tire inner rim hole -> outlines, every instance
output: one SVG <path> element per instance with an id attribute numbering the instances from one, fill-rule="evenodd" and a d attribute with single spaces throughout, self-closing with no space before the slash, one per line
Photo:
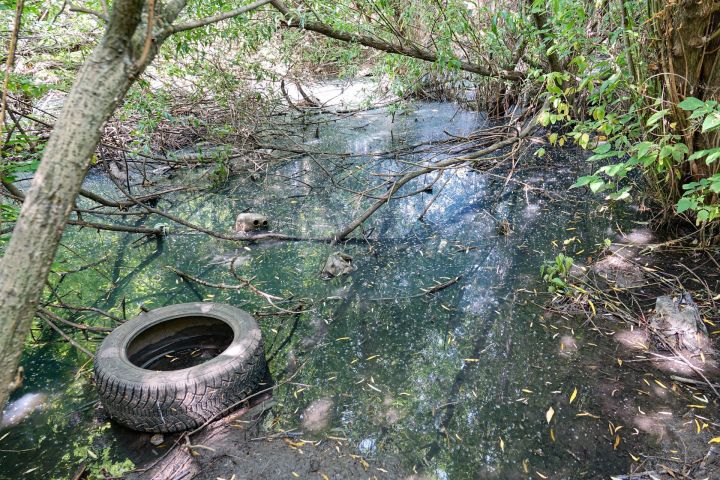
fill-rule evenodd
<path id="1" fill-rule="evenodd" d="M 129 342 L 126 353 L 129 361 L 134 365 L 144 369 L 156 371 L 172 371 L 193 367 L 209 361 L 218 356 L 233 342 L 234 333 L 231 327 L 223 321 L 212 317 L 191 316 L 172 319 L 162 322 L 142 331 Z"/>

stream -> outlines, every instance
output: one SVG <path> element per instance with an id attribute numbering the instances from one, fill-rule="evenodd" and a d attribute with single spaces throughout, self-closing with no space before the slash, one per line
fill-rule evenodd
<path id="1" fill-rule="evenodd" d="M 367 239 L 333 247 L 321 242 L 267 242 L 246 244 L 222 241 L 173 225 L 164 241 L 139 240 L 139 235 L 68 227 L 59 252 L 53 278 L 64 303 L 106 309 L 119 316 L 138 314 L 140 305 L 153 308 L 181 302 L 208 301 L 231 303 L 254 313 L 263 331 L 272 375 L 277 381 L 296 375 L 273 393 L 276 404 L 264 422 L 269 432 L 303 432 L 303 438 L 341 437 L 373 467 L 375 461 L 391 459 L 406 472 L 424 472 L 427 478 L 604 478 L 627 471 L 634 455 L 641 451 L 673 448 L 672 434 L 633 430 L 632 418 L 617 419 L 623 392 L 631 394 L 644 375 L 617 368 L 616 345 L 607 335 L 584 328 L 579 320 L 549 315 L 539 306 L 549 299 L 540 278 L 540 266 L 561 251 L 583 260 L 597 252 L 605 240 L 633 227 L 631 207 L 598 209 L 601 204 L 569 186 L 588 169 L 580 152 L 567 148 L 524 160 L 511 177 L 506 166 L 482 174 L 467 167 L 446 172 L 430 192 L 392 200 L 363 225 Z M 237 213 L 248 210 L 269 216 L 271 231 L 307 236 L 328 236 L 364 210 L 370 200 L 358 201 L 351 189 L 363 190 L 377 174 L 396 171 L 406 160 L 385 152 L 420 143 L 467 135 L 487 123 L 484 115 L 460 110 L 454 104 L 421 102 L 393 118 L 384 110 L 369 111 L 307 128 L 297 143 L 312 151 L 338 153 L 299 156 L 253 175 L 237 174 L 211 192 L 178 192 L 159 202 L 159 208 L 216 231 L 230 231 Z M 47 395 L 44 405 L 17 425 L 0 431 L 0 478 L 70 478 L 81 463 L 114 474 L 153 455 L 152 446 L 135 441 L 134 434 L 99 417 L 88 358 L 48 330 L 36 327 L 24 353 L 25 383 L 10 400 L 32 393 Z M 279 315 L 261 298 L 246 290 L 218 290 L 184 281 L 164 267 L 169 265 L 209 282 L 234 283 L 226 263 L 235 256 L 238 273 L 264 291 L 290 300 L 279 304 L 286 308 L 300 304 L 307 310 L 299 315 Z M 338 249 L 352 256 L 357 269 L 350 274 L 324 281 L 319 273 L 327 256 Z M 304 431 L 304 410 L 315 401 L 330 406 L 318 432 Z M 90 172 L 85 185 L 96 192 L 117 197 L 111 182 L 100 173 Z M 150 226 L 169 221 L 149 216 L 130 216 L 111 221 Z M 636 405 L 643 411 L 660 410 L 677 399 L 663 398 Z M 67 318 L 105 326 L 113 325 L 87 311 Z M 348 176 L 346 191 L 332 186 L 327 175 Z M 432 182 L 432 174 L 404 188 L 408 193 Z M 165 181 L 171 184 L 192 180 L 200 172 L 190 172 Z M 456 282 L 428 296 L 422 291 L 457 278 Z M 608 423 L 627 425 L 618 439 Z M 442 192 L 419 221 L 429 202 L 442 187 Z M 90 349 L 101 336 L 88 334 Z M 499 228 L 505 219 L 512 232 Z"/>

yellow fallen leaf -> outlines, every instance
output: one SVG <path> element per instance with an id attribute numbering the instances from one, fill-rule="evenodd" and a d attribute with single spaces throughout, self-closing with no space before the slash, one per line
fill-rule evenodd
<path id="1" fill-rule="evenodd" d="M 547 476 L 543 474 L 538 471 L 536 471 L 536 473 L 539 477 L 543 479 L 547 479 L 548 478 Z"/>
<path id="2" fill-rule="evenodd" d="M 501 451 L 505 452 L 504 451 L 504 442 L 502 438 L 499 439 L 499 444 Z"/>
<path id="3" fill-rule="evenodd" d="M 596 315 L 596 309 L 593 302 L 590 300 L 588 300 L 588 303 L 591 308 L 593 315 Z"/>
<path id="4" fill-rule="evenodd" d="M 615 439 L 613 446 L 613 449 L 616 450 L 619 445 L 621 441 L 621 438 L 618 434 L 617 436 L 616 434 Z"/>
<path id="5" fill-rule="evenodd" d="M 708 442 L 709 444 L 720 443 L 720 437 L 714 437 Z"/>
<path id="6" fill-rule="evenodd" d="M 551 428 L 550 431 L 550 437 L 552 442 L 555 442 L 555 436 L 554 429 Z"/>
<path id="7" fill-rule="evenodd" d="M 546 415 L 546 419 L 548 423 L 550 423 L 553 417 L 555 412 L 552 406 L 547 410 Z"/>
<path id="8" fill-rule="evenodd" d="M 630 454 L 631 458 L 635 461 L 636 461 L 636 462 L 640 460 L 640 457 L 636 456 L 631 453 Z"/>
<path id="9" fill-rule="evenodd" d="M 522 461 L 522 464 L 524 473 L 529 473 L 529 461 L 527 458 Z"/>
<path id="10" fill-rule="evenodd" d="M 299 474 L 294 471 L 291 472 L 291 473 L 294 477 L 299 478 L 300 476 Z"/>
<path id="11" fill-rule="evenodd" d="M 601 418 L 600 417 L 596 415 L 592 414 L 588 412 L 581 412 L 575 415 L 578 417 L 584 417 L 586 416 L 591 417 L 597 419 Z"/>
<path id="12" fill-rule="evenodd" d="M 665 389 L 667 389 L 667 388 L 663 383 L 656 379 L 654 379 L 655 383 L 659 385 L 661 387 Z"/>
<path id="13" fill-rule="evenodd" d="M 574 388 L 573 392 L 571 394 L 569 400 L 569 402 L 571 405 L 576 398 L 577 394 L 577 388 Z"/>

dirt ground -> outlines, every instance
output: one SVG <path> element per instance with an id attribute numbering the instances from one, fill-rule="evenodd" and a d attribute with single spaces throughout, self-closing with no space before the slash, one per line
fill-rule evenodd
<path id="1" fill-rule="evenodd" d="M 331 436 L 318 439 L 308 440 L 292 435 L 285 436 L 276 434 L 269 436 L 258 427 L 262 412 L 261 403 L 249 409 L 245 408 L 217 421 L 189 438 L 184 434 L 166 435 L 162 444 L 152 448 L 150 434 L 142 434 L 137 443 L 151 449 L 156 458 L 139 465 L 139 469 L 125 477 L 134 480 L 226 480 L 299 478 L 304 479 L 412 479 L 417 477 L 403 473 L 399 464 L 389 461 L 378 463 L 353 453 L 355 449 L 343 438 Z"/>

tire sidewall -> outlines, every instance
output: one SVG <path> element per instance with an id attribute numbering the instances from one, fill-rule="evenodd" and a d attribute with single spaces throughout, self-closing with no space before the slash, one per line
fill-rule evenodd
<path id="1" fill-rule="evenodd" d="M 233 366 L 242 365 L 252 357 L 261 344 L 261 332 L 254 318 L 246 312 L 227 304 L 207 303 L 198 302 L 167 306 L 141 314 L 116 328 L 104 340 L 96 352 L 94 367 L 96 377 L 100 371 L 105 375 L 109 375 L 126 384 L 143 385 L 151 384 L 153 387 L 160 388 L 165 385 L 176 385 L 182 382 L 197 381 Z M 202 316 L 214 318 L 224 322 L 233 329 L 233 339 L 229 346 L 217 356 L 199 365 L 174 371 L 154 371 L 141 368 L 129 361 L 127 354 L 127 349 L 131 342 L 151 326 L 187 316 Z"/>

